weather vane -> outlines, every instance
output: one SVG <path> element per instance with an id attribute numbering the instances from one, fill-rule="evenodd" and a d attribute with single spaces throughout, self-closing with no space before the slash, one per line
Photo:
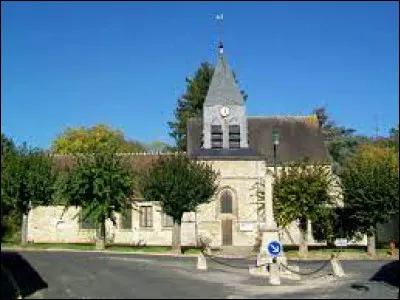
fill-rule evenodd
<path id="1" fill-rule="evenodd" d="M 215 18 L 217 22 L 218 33 L 219 39 L 219 51 L 221 55 L 223 52 L 222 35 L 222 28 L 223 14 L 221 13 L 216 15 Z"/>

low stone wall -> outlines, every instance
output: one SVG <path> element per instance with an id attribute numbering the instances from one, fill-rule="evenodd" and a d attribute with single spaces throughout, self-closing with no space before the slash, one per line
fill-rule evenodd
<path id="1" fill-rule="evenodd" d="M 79 222 L 79 218 L 80 208 L 71 207 L 65 211 L 63 206 L 40 206 L 31 210 L 28 219 L 28 240 L 37 243 L 95 243 L 96 229 L 81 229 Z M 172 227 L 163 227 L 161 223 L 161 216 L 160 207 L 153 203 L 154 208 L 153 219 L 153 227 L 149 228 L 140 228 L 139 223 L 139 211 L 136 209 L 132 209 L 132 229 L 120 229 L 118 224 L 120 216 L 117 216 L 117 226 L 114 226 L 112 222 L 108 220 L 106 225 L 107 229 L 107 241 L 119 244 L 142 245 L 161 245 L 170 246 L 172 242 Z M 207 214 L 215 211 L 213 203 L 209 203 L 197 215 L 197 231 L 196 228 L 196 213 L 185 213 L 182 220 L 181 233 L 181 242 L 183 246 L 196 246 L 196 236 L 201 237 L 207 237 L 211 242 L 211 247 L 220 247 L 222 244 L 222 237 L 221 218 L 212 220 L 212 217 L 207 217 Z M 258 235 L 258 222 L 254 220 L 244 220 L 232 219 L 232 238 L 233 246 L 253 246 L 256 244 Z M 284 245 L 298 245 L 300 238 L 300 231 L 294 221 L 287 229 L 281 231 L 281 240 Z M 311 224 L 309 224 L 309 235 L 308 239 L 309 245 L 327 245 L 322 241 L 316 241 L 311 234 Z M 350 244 L 357 245 L 366 245 L 366 237 L 360 241 L 350 241 Z"/>

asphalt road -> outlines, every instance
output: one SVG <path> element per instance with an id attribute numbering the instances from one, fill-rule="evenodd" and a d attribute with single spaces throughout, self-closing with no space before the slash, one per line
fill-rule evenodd
<path id="1" fill-rule="evenodd" d="M 189 257 L 175 257 L 131 254 L 118 254 L 79 252 L 10 251 L 1 253 L 2 265 L 6 266 L 14 276 L 22 294 L 31 299 L 93 299 L 136 298 L 252 298 L 309 299 L 332 298 L 371 299 L 399 299 L 399 262 L 377 261 L 342 261 L 343 268 L 348 276 L 344 278 L 332 277 L 330 264 L 320 272 L 310 276 L 302 276 L 300 282 L 282 278 L 281 286 L 269 286 L 267 278 L 255 277 L 250 276 L 247 268 L 251 261 L 220 259 L 222 263 L 231 265 L 232 267 L 209 261 L 207 271 L 196 270 L 196 259 Z M 303 262 L 295 264 L 300 265 L 300 271 L 304 272 L 318 268 L 323 262 Z"/>

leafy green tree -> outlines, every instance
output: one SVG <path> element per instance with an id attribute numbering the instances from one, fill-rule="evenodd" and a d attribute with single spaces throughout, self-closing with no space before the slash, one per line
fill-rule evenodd
<path id="1" fill-rule="evenodd" d="M 11 169 L 9 168 L 15 163 L 13 162 L 16 158 L 17 149 L 12 139 L 8 137 L 2 133 L 1 138 L 1 239 L 9 236 L 15 233 L 20 225 L 19 215 L 16 209 L 12 199 L 8 197 L 6 189 L 7 177 L 9 177 Z"/>
<path id="2" fill-rule="evenodd" d="M 209 165 L 191 160 L 183 155 L 180 154 L 172 156 L 159 158 L 142 178 L 141 187 L 142 194 L 144 198 L 150 201 L 159 201 L 164 212 L 173 218 L 174 226 L 172 241 L 173 250 L 176 252 L 181 252 L 180 240 L 181 230 L 181 220 L 184 213 L 194 211 L 198 205 L 209 202 L 217 188 L 216 180 L 218 176 Z"/>
<path id="3" fill-rule="evenodd" d="M 368 240 L 367 250 L 371 255 L 375 255 L 375 237 L 377 224 L 387 222 L 398 212 L 399 206 L 399 162 L 398 153 L 395 149 L 388 147 L 383 147 L 372 144 L 359 146 L 355 155 L 347 159 L 340 175 L 344 199 L 345 219 L 361 232 L 367 234 Z"/>
<path id="4" fill-rule="evenodd" d="M 3 133 L 1 135 L 1 156 L 2 162 L 5 157 L 10 154 L 16 154 L 17 149 L 12 139 L 8 137 Z"/>
<path id="5" fill-rule="evenodd" d="M 97 241 L 97 247 L 104 248 L 106 243 L 106 220 L 111 219 L 115 224 L 115 212 L 120 213 L 125 212 L 130 206 L 128 199 L 133 195 L 134 189 L 134 175 L 131 167 L 124 156 L 116 154 L 116 149 L 102 149 L 98 152 L 94 154 L 75 154 L 73 164 L 62 176 L 57 186 L 58 190 L 58 195 L 64 199 L 66 209 L 70 206 L 82 207 L 82 221 L 92 221 L 99 230 L 99 235 Z"/>
<path id="6" fill-rule="evenodd" d="M 379 137 L 375 138 L 372 142 L 374 142 L 372 143 L 379 147 L 385 147 L 394 148 L 398 153 L 399 149 L 399 138 L 398 125 L 394 127 L 392 127 L 389 131 L 389 136 L 387 137 Z"/>
<path id="7" fill-rule="evenodd" d="M 298 221 L 301 234 L 301 240 L 299 248 L 299 253 L 304 253 L 308 251 L 307 231 L 307 221 L 318 222 L 322 219 L 326 220 L 332 213 L 332 208 L 334 204 L 334 198 L 331 194 L 333 184 L 330 170 L 328 166 L 317 164 L 312 164 L 306 160 L 294 163 L 283 166 L 281 171 L 275 179 L 273 190 L 274 201 L 273 203 L 274 213 L 278 226 L 284 228 L 294 221 Z"/>
<path id="8" fill-rule="evenodd" d="M 171 130 L 169 135 L 176 140 L 177 151 L 186 151 L 186 139 L 187 121 L 193 117 L 202 117 L 203 106 L 214 72 L 214 66 L 207 62 L 203 62 L 197 70 L 192 78 L 186 78 L 186 91 L 178 100 L 177 106 L 174 112 L 175 120 L 167 123 Z M 243 90 L 241 92 L 245 101 L 247 99 L 247 95 Z"/>
<path id="9" fill-rule="evenodd" d="M 12 207 L 9 212 L 13 212 L 20 216 L 22 215 L 21 243 L 25 245 L 27 238 L 27 217 L 30 209 L 38 205 L 47 205 L 51 203 L 54 190 L 54 183 L 56 178 L 56 174 L 53 165 L 53 161 L 49 154 L 39 149 L 29 147 L 25 144 L 21 145 L 23 146 L 16 148 L 15 154 L 6 156 L 2 162 L 2 183 L 1 181 L 2 204 L 6 203 L 8 207 Z"/>
<path id="10" fill-rule="evenodd" d="M 66 128 L 52 143 L 51 148 L 52 152 L 60 154 L 92 153 L 100 151 L 104 148 L 116 149 L 116 151 L 125 153 L 130 152 L 146 152 L 146 146 L 137 141 L 125 139 L 123 132 L 115 130 L 104 124 L 98 124 L 92 127 Z"/>
<path id="11" fill-rule="evenodd" d="M 169 144 L 162 141 L 155 140 L 148 144 L 146 146 L 147 151 L 151 152 L 155 152 L 164 153 L 168 151 L 170 146 Z"/>
<path id="12" fill-rule="evenodd" d="M 332 160 L 332 168 L 334 173 L 338 173 L 345 159 L 349 156 L 353 154 L 358 146 L 365 143 L 370 142 L 371 139 L 365 136 L 355 134 L 355 129 L 349 128 L 342 126 L 338 126 L 329 116 L 327 112 L 325 107 L 319 107 L 313 110 L 313 112 L 316 115 L 325 140 L 325 144 L 328 150 Z"/>

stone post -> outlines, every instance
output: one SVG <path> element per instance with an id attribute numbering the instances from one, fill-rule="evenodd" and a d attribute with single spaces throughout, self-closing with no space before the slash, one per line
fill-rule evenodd
<path id="1" fill-rule="evenodd" d="M 270 269 L 269 282 L 271 285 L 280 285 L 281 283 L 280 278 L 280 274 L 279 263 L 278 263 L 276 258 L 275 257 L 270 265 Z"/>
<path id="2" fill-rule="evenodd" d="M 265 213 L 266 229 L 269 231 L 274 231 L 278 232 L 278 229 L 276 223 L 274 219 L 273 206 L 273 192 L 272 187 L 273 189 L 273 178 L 272 176 L 267 174 L 265 178 Z"/>

